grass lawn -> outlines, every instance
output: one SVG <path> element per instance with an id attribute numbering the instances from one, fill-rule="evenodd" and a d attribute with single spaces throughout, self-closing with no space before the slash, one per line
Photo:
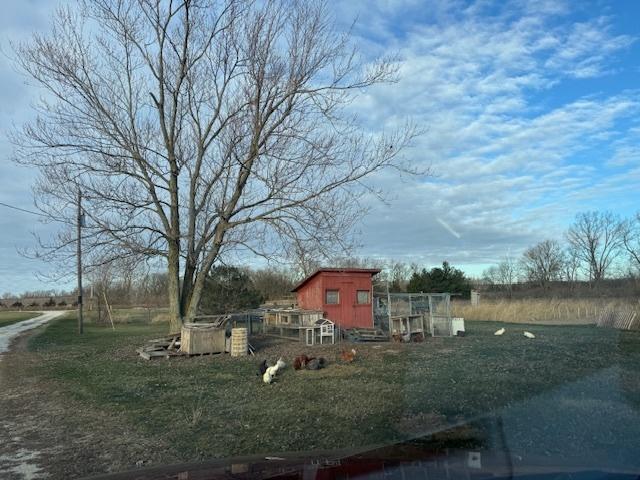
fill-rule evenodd
<path id="1" fill-rule="evenodd" d="M 26 311 L 22 312 L 16 311 L 2 311 L 0 314 L 0 328 L 25 320 L 39 316 L 41 312 Z"/>
<path id="2" fill-rule="evenodd" d="M 166 325 L 135 323 L 116 325 L 116 329 L 88 324 L 82 337 L 75 334 L 75 319 L 69 318 L 53 322 L 44 332 L 31 338 L 20 361 L 11 366 L 8 382 L 27 377 L 51 390 L 59 401 L 73 403 L 73 416 L 90 421 L 97 414 L 115 430 L 127 430 L 129 436 L 146 439 L 161 456 L 150 461 L 175 462 L 253 453 L 345 448 L 403 439 L 455 422 L 514 407 L 521 401 L 557 391 L 611 368 L 616 368 L 616 385 L 626 403 L 640 409 L 640 332 L 622 332 L 588 326 L 529 326 L 538 337 L 533 341 L 522 337 L 523 326 L 488 322 L 467 322 L 467 336 L 460 338 L 430 338 L 423 344 L 400 344 L 357 345 L 358 357 L 353 364 L 342 364 L 339 359 L 340 346 L 305 347 L 299 344 L 269 339 L 256 339 L 258 357 L 234 358 L 224 355 L 149 361 L 141 360 L 134 351 L 144 340 L 165 334 Z M 274 385 L 264 385 L 256 376 L 256 363 L 264 357 L 274 360 L 282 354 L 290 365 L 293 356 L 302 353 L 324 355 L 330 366 L 318 372 L 285 370 Z M 595 411 L 606 416 L 608 408 L 615 409 L 627 441 L 640 445 L 640 426 L 632 423 L 633 410 L 626 419 L 616 405 L 596 401 L 602 392 L 582 392 L 582 401 L 565 406 L 589 419 Z M 551 422 L 563 415 L 562 402 L 549 396 L 549 419 L 526 418 L 534 413 L 518 413 L 523 422 Z M 501 337 L 493 337 L 493 331 L 505 325 L 508 333 Z M 579 442 L 567 447 L 581 453 L 586 446 Z M 524 444 L 536 444 L 535 438 L 528 438 Z M 566 454 L 567 445 L 557 446 Z"/>

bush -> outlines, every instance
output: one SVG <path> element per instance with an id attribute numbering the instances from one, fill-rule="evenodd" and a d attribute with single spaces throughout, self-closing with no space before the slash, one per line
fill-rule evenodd
<path id="1" fill-rule="evenodd" d="M 34 301 L 30 303 L 29 306 L 32 307 L 38 307 L 39 305 L 39 303 Z"/>
<path id="2" fill-rule="evenodd" d="M 444 261 L 441 268 L 436 267 L 428 271 L 424 269 L 420 272 L 415 272 L 412 276 L 407 287 L 409 293 L 429 292 L 438 293 L 454 293 L 461 294 L 463 298 L 470 298 L 471 284 L 462 271 L 452 266 L 447 261 Z"/>
<path id="3" fill-rule="evenodd" d="M 59 302 L 58 305 L 59 306 L 66 306 L 67 304 L 68 303 L 64 300 L 63 300 Z"/>
<path id="4" fill-rule="evenodd" d="M 22 302 L 18 301 L 14 302 L 11 306 L 15 308 L 22 308 L 23 306 Z"/>
<path id="5" fill-rule="evenodd" d="M 52 307 L 56 306 L 56 304 L 55 300 L 51 297 L 50 296 L 49 300 L 44 303 L 43 304 L 44 307 Z"/>
<path id="6" fill-rule="evenodd" d="M 263 299 L 261 295 L 255 288 L 253 283 L 247 272 L 236 267 L 228 266 L 218 266 L 212 269 L 206 280 L 205 288 L 203 292 L 202 299 L 201 309 L 204 313 L 211 314 L 221 314 L 234 312 L 246 309 L 257 308 Z"/>

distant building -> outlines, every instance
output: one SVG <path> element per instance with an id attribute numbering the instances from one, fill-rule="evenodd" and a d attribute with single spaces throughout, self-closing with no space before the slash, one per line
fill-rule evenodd
<path id="1" fill-rule="evenodd" d="M 298 284 L 292 291 L 297 294 L 297 304 L 301 309 L 322 311 L 326 317 L 341 328 L 367 327 L 365 328 L 373 328 L 372 293 L 372 277 L 381 271 L 377 269 L 351 268 L 321 268 Z"/>

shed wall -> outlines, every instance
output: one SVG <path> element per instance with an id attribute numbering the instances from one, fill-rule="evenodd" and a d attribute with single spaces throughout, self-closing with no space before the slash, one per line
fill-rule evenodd
<path id="1" fill-rule="evenodd" d="M 300 288 L 297 293 L 298 304 L 301 308 L 322 310 L 327 318 L 333 321 L 341 328 L 366 327 L 373 327 L 373 321 L 371 301 L 372 295 L 372 277 L 370 273 L 364 272 L 350 272 L 321 272 Z M 324 293 L 328 290 L 339 290 L 339 301 L 337 305 L 325 303 L 326 297 Z M 359 290 L 369 292 L 369 302 L 365 304 L 357 304 L 357 294 Z"/>

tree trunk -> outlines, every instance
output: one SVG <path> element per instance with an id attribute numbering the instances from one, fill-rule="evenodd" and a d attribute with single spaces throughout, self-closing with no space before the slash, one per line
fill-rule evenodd
<path id="1" fill-rule="evenodd" d="M 168 284 L 169 306 L 169 316 L 170 322 L 169 329 L 169 333 L 176 333 L 180 331 L 182 324 L 182 313 L 180 297 L 179 262 L 179 248 L 176 241 L 174 240 L 169 243 L 168 260 Z"/>
<path id="2" fill-rule="evenodd" d="M 202 271 L 196 277 L 193 286 L 190 300 L 186 314 L 186 319 L 193 319 L 197 314 L 198 308 L 201 300 L 202 292 L 204 287 L 206 276 Z"/>
<path id="3" fill-rule="evenodd" d="M 219 223 L 217 227 L 217 231 L 213 241 L 213 246 L 206 258 L 202 269 L 197 274 L 191 286 L 191 295 L 189 301 L 188 308 L 184 311 L 187 319 L 193 319 L 197 314 L 206 280 L 210 270 L 218 256 L 224 237 L 224 226 Z"/>
<path id="4" fill-rule="evenodd" d="M 192 294 L 194 283 L 195 266 L 187 259 L 186 264 L 184 270 L 182 284 L 182 288 L 180 296 L 180 311 L 183 313 L 188 312 L 189 306 L 191 302 Z"/>

